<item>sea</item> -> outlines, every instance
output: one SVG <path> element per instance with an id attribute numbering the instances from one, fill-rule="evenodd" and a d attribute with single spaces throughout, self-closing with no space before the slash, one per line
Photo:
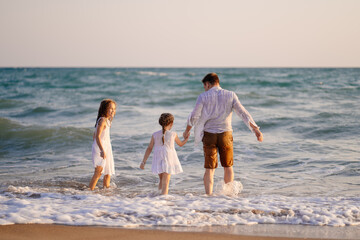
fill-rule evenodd
<path id="1" fill-rule="evenodd" d="M 250 229 L 264 229 L 263 234 L 279 227 L 300 236 L 306 229 L 320 234 L 310 236 L 346 239 L 360 239 L 360 68 L 0 68 L 0 225 L 17 224 L 54 224 L 132 228 L 169 229 L 180 231 L 222 231 L 242 234 Z M 208 72 L 215 72 L 219 75 L 221 87 L 235 92 L 243 106 L 248 110 L 264 135 L 264 141 L 260 143 L 237 115 L 233 113 L 234 161 L 235 181 L 229 184 L 223 183 L 223 168 L 219 165 L 215 173 L 213 196 L 206 195 L 203 184 L 204 160 L 201 144 L 195 147 L 193 131 L 186 146 L 176 148 L 184 173 L 171 176 L 168 196 L 161 196 L 157 188 L 159 177 L 151 172 L 152 154 L 143 171 L 139 167 L 153 132 L 162 129 L 157 121 L 162 112 L 171 112 L 175 118 L 173 129 L 181 139 L 189 115 L 193 109 L 197 98 L 204 90 L 201 80 Z M 112 178 L 110 188 L 104 190 L 101 177 L 95 190 L 90 192 L 88 185 L 94 171 L 91 158 L 92 137 L 100 101 L 106 98 L 114 99 L 117 103 L 117 112 L 110 129 L 116 173 Z"/>

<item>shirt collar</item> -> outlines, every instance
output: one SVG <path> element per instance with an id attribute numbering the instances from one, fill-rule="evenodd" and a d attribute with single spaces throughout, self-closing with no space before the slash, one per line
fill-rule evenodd
<path id="1" fill-rule="evenodd" d="M 212 88 L 207 91 L 210 91 L 218 90 L 222 89 L 220 86 L 216 86 L 212 87 Z"/>

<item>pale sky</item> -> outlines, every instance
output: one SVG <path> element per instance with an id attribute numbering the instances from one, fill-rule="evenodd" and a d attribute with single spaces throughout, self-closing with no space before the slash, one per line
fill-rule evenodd
<path id="1" fill-rule="evenodd" d="M 0 0 L 0 67 L 360 67 L 360 0 L 198 0 Z"/>

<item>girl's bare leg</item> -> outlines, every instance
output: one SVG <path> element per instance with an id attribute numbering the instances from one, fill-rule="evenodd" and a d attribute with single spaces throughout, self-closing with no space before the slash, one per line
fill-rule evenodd
<path id="1" fill-rule="evenodd" d="M 159 181 L 158 190 L 161 190 L 162 188 L 162 179 L 163 173 L 157 175 L 159 175 Z"/>
<path id="2" fill-rule="evenodd" d="M 162 195 L 167 195 L 168 193 L 169 185 L 171 174 L 166 173 L 162 173 Z"/>
<path id="3" fill-rule="evenodd" d="M 89 184 L 90 189 L 93 190 L 94 190 L 95 187 L 98 181 L 101 176 L 101 173 L 103 169 L 101 166 L 97 166 L 95 169 L 94 174 Z"/>
<path id="4" fill-rule="evenodd" d="M 105 175 L 103 181 L 103 187 L 106 188 L 104 187 L 109 188 L 110 186 L 110 179 L 111 179 L 110 175 Z"/>

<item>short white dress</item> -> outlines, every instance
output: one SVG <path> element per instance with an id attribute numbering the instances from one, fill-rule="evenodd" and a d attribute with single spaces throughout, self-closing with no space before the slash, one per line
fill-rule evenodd
<path id="1" fill-rule="evenodd" d="M 162 130 L 156 132 L 152 135 L 154 139 L 154 145 L 152 165 L 152 172 L 155 174 L 165 173 L 172 174 L 177 174 L 183 172 L 181 165 L 176 152 L 174 144 L 175 144 L 175 137 L 178 135 L 174 132 L 166 131 L 164 135 L 164 145 L 162 139 L 163 133 L 162 135 Z"/>
<path id="2" fill-rule="evenodd" d="M 104 167 L 103 168 L 102 174 L 108 175 L 112 175 L 115 174 L 114 162 L 111 143 L 110 138 L 110 131 L 111 123 L 108 119 L 104 118 L 106 122 L 106 124 L 104 129 L 101 134 L 100 139 L 106 155 L 106 159 L 103 159 L 100 155 L 100 149 L 95 138 L 92 147 L 92 158 L 94 169 L 98 166 Z M 98 126 L 98 124 L 101 118 L 100 117 L 96 125 L 96 129 Z"/>

